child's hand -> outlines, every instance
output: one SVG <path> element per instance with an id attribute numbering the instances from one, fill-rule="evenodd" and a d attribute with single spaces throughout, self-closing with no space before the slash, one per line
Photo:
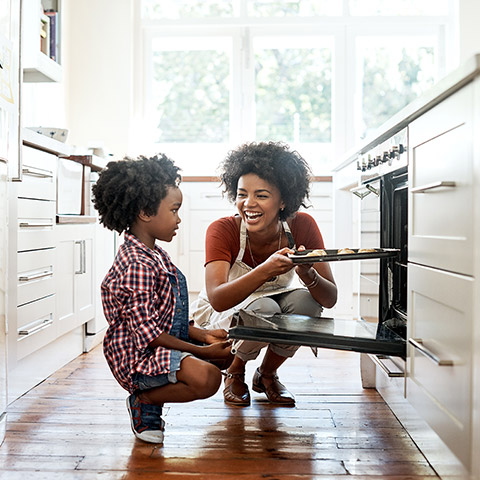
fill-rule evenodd
<path id="1" fill-rule="evenodd" d="M 224 360 L 230 358 L 231 354 L 231 349 L 232 343 L 229 339 L 228 341 L 224 341 L 218 342 L 202 347 L 202 357 L 207 360 Z"/>
<path id="2" fill-rule="evenodd" d="M 204 343 L 208 344 L 212 344 L 216 343 L 221 342 L 227 339 L 227 331 L 223 329 L 214 329 L 212 330 L 208 330 L 205 334 Z"/>

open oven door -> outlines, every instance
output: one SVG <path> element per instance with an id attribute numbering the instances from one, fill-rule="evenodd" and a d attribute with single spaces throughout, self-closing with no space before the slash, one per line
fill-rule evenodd
<path id="1" fill-rule="evenodd" d="M 262 315 L 246 310 L 240 310 L 233 318 L 228 334 L 229 338 L 234 339 L 233 350 L 237 347 L 239 341 L 246 340 L 334 349 L 381 355 L 397 356 L 405 358 L 406 354 L 406 344 L 405 339 L 383 323 L 377 324 L 369 323 L 362 320 L 351 320 L 320 317 L 316 318 L 293 314 L 286 314 Z"/>

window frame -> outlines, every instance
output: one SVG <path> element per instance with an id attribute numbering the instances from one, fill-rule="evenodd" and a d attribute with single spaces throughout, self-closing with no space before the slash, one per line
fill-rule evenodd
<path id="1" fill-rule="evenodd" d="M 436 81 L 458 65 L 457 30 L 454 16 L 351 16 L 347 14 L 340 17 L 295 17 L 291 18 L 277 17 L 266 20 L 258 17 L 244 17 L 246 9 L 240 7 L 240 15 L 234 18 L 170 20 L 141 20 L 141 2 L 135 2 L 135 74 L 134 78 L 135 94 L 133 101 L 137 135 L 132 136 L 136 141 L 132 148 L 145 151 L 146 142 L 144 121 L 149 101 L 148 79 L 152 72 L 148 70 L 151 53 L 152 38 L 158 37 L 227 35 L 232 37 L 232 71 L 230 109 L 230 142 L 232 146 L 254 139 L 255 123 L 252 101 L 254 101 L 253 38 L 257 35 L 262 37 L 287 33 L 291 35 L 331 37 L 333 42 L 332 87 L 331 164 L 319 166 L 312 165 L 315 175 L 328 174 L 332 167 L 345 152 L 353 148 L 360 140 L 356 135 L 356 114 L 352 116 L 352 106 L 357 109 L 359 80 L 356 64 L 356 40 L 362 36 L 406 34 L 424 36 L 431 33 L 437 37 L 436 57 L 437 67 Z M 348 0 L 343 0 L 344 10 L 348 12 Z M 188 168 L 184 168 L 184 173 L 188 175 Z M 454 0 L 450 0 L 453 11 Z"/>

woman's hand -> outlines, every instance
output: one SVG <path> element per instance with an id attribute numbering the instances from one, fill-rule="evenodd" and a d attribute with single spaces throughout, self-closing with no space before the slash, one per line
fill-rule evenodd
<path id="1" fill-rule="evenodd" d="M 223 329 L 215 329 L 211 330 L 206 330 L 205 332 L 204 343 L 208 344 L 212 344 L 224 341 L 227 339 L 227 331 Z"/>
<path id="2" fill-rule="evenodd" d="M 299 264 L 295 267 L 295 271 L 300 278 L 304 283 L 310 283 L 308 282 L 308 278 L 310 271 L 310 270 L 313 266 L 313 263 L 301 263 L 303 264 Z M 300 251 L 304 251 L 305 249 L 306 248 L 303 245 L 299 246 L 297 250 Z"/>
<path id="3" fill-rule="evenodd" d="M 294 266 L 293 261 L 286 255 L 289 253 L 294 253 L 294 251 L 287 247 L 285 247 L 275 252 L 264 262 L 256 267 L 255 268 L 259 270 L 261 269 L 266 271 L 268 278 L 280 275 L 286 273 L 291 270 Z"/>
<path id="4" fill-rule="evenodd" d="M 222 329 L 217 329 L 209 330 L 202 328 L 197 327 L 193 325 L 189 325 L 189 336 L 194 340 L 206 344 L 212 344 L 224 341 L 227 339 L 227 334 L 226 330 Z"/>

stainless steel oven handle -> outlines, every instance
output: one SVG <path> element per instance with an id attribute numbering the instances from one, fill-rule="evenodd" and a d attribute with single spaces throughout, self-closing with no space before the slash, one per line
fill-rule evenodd
<path id="1" fill-rule="evenodd" d="M 365 187 L 368 190 L 373 193 L 378 197 L 379 197 L 380 193 L 379 189 L 376 188 L 369 184 L 366 184 Z"/>
<path id="2" fill-rule="evenodd" d="M 423 340 L 418 338 L 417 339 L 409 338 L 408 341 L 410 344 L 422 354 L 431 360 L 439 366 L 453 366 L 454 364 L 453 360 L 448 360 L 440 359 L 436 354 L 432 352 L 423 344 Z"/>
<path id="3" fill-rule="evenodd" d="M 362 199 L 371 193 L 370 191 L 365 189 L 365 186 L 362 185 L 362 186 L 352 188 L 350 191 L 352 193 L 361 199 Z"/>
<path id="4" fill-rule="evenodd" d="M 433 190 L 441 188 L 449 188 L 456 187 L 456 182 L 452 181 L 439 181 L 429 184 L 418 187 L 412 188 L 410 189 L 411 193 L 425 193 L 426 191 Z"/>

